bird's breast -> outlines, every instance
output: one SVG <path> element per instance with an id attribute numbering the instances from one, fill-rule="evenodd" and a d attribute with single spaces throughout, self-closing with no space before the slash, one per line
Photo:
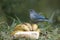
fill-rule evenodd
<path id="1" fill-rule="evenodd" d="M 36 18 L 36 16 L 32 14 L 30 14 L 30 19 L 32 20 Z"/>

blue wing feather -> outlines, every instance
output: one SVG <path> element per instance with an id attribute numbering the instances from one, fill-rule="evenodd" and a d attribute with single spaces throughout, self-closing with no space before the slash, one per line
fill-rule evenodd
<path id="1" fill-rule="evenodd" d="M 35 14 L 35 17 L 38 19 L 45 19 L 45 17 L 41 15 L 37 14 Z"/>

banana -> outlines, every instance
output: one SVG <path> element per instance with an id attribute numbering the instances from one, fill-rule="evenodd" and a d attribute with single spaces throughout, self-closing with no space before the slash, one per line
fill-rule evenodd
<path id="1" fill-rule="evenodd" d="M 37 30 L 38 26 L 37 24 L 32 24 L 32 29 L 33 31 Z"/>
<path id="2" fill-rule="evenodd" d="M 40 33 L 41 31 L 42 30 L 38 29 L 35 31 Z"/>
<path id="3" fill-rule="evenodd" d="M 30 30 L 27 25 L 23 24 L 21 26 L 23 30 L 27 31 L 31 31 Z"/>
<path id="4" fill-rule="evenodd" d="M 27 26 L 30 30 L 31 32 L 32 28 L 32 27 L 30 23 L 25 23 L 26 26 L 27 24 Z"/>
<path id="5" fill-rule="evenodd" d="M 38 25 L 36 24 L 24 23 L 23 24 L 19 24 L 16 26 L 11 34 L 12 36 L 18 38 L 19 37 L 23 37 L 30 38 L 28 37 L 33 38 L 37 37 L 35 36 L 33 36 L 29 34 L 29 35 L 26 34 L 22 35 L 18 34 L 20 35 L 15 34 L 18 32 L 30 32 L 28 31 L 33 32 L 34 32 L 34 31 L 38 33 L 42 32 L 41 31 L 38 27 Z"/>
<path id="6" fill-rule="evenodd" d="M 23 30 L 21 26 L 23 24 L 21 24 L 17 25 L 14 29 L 14 31 L 21 30 L 19 31 L 23 31 Z"/>

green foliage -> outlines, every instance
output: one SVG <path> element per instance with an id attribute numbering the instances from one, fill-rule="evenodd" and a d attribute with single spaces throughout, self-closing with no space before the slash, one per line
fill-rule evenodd
<path id="1" fill-rule="evenodd" d="M 29 11 L 27 10 L 32 9 L 34 9 L 38 12 L 42 12 L 42 14 L 44 14 L 48 19 L 50 14 L 51 17 L 52 12 L 56 12 L 58 10 L 60 10 L 59 3 L 60 3 L 59 0 L 0 0 L 0 5 L 1 3 L 0 7 L 2 11 L 1 14 L 2 14 L 3 11 L 3 14 L 6 14 L 7 18 L 8 21 L 10 18 L 10 17 L 9 18 L 7 17 L 10 16 L 12 17 L 15 18 L 16 18 L 15 15 L 18 16 L 19 19 L 23 22 L 31 21 L 29 19 Z M 54 14 L 56 15 L 58 13 Z M 59 19 L 58 17 L 58 19 L 57 22 Z M 24 21 L 24 19 L 25 19 L 25 20 Z"/>

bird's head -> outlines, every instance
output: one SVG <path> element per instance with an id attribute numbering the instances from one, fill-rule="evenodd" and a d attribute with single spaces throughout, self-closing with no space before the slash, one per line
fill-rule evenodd
<path id="1" fill-rule="evenodd" d="M 31 14 L 36 12 L 34 11 L 36 10 L 31 9 L 29 11 Z"/>

